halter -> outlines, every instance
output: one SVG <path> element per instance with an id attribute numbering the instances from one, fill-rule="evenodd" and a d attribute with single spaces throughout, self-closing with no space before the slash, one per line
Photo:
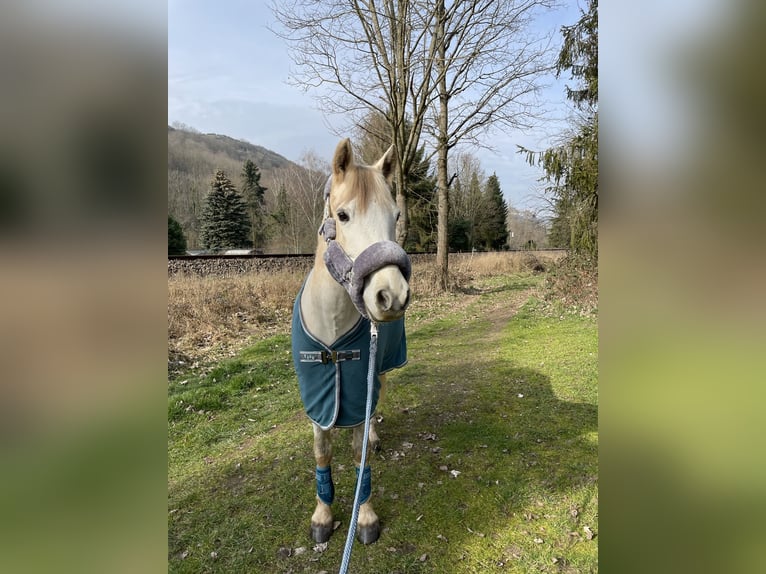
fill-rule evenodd
<path id="1" fill-rule="evenodd" d="M 329 198 L 332 185 L 332 175 L 327 180 L 324 190 L 325 205 L 323 222 L 319 229 L 319 234 L 324 236 L 327 246 L 324 256 L 324 262 L 331 276 L 346 289 L 354 305 L 362 316 L 369 319 L 363 297 L 364 281 L 372 273 L 388 265 L 397 265 L 407 282 L 411 275 L 411 262 L 405 251 L 394 241 L 386 240 L 374 243 L 362 251 L 355 259 L 351 259 L 340 244 L 336 240 L 336 221 L 330 214 L 330 207 Z"/>

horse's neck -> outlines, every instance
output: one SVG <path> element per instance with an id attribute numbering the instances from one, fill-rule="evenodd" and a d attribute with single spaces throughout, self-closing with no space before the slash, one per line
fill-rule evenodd
<path id="1" fill-rule="evenodd" d="M 317 253 L 315 264 L 305 284 L 301 301 L 301 312 L 304 324 L 310 333 L 326 345 L 330 345 L 354 326 L 359 318 L 359 314 L 345 289 L 332 278 L 327 269 L 323 260 L 324 249 L 322 245 Z"/>

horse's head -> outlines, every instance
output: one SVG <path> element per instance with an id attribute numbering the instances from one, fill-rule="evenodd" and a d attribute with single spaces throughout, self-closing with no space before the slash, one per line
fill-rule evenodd
<path id="1" fill-rule="evenodd" d="M 390 184 L 394 148 L 389 149 L 373 166 L 355 164 L 350 141 L 344 138 L 337 146 L 332 163 L 332 173 L 327 185 L 328 211 L 323 230 L 328 247 L 324 257 L 328 268 L 335 279 L 345 286 L 352 300 L 361 313 L 373 320 L 383 322 L 396 320 L 403 315 L 410 299 L 409 281 L 410 273 L 410 262 L 404 251 L 394 242 L 396 222 L 399 216 L 399 210 L 391 195 Z"/>

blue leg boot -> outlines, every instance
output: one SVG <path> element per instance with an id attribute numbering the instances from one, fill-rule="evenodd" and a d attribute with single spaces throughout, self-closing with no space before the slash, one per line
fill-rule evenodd
<path id="1" fill-rule="evenodd" d="M 334 484 L 332 478 L 331 467 L 316 467 L 316 483 L 317 495 L 320 501 L 327 505 L 331 505 L 334 499 Z M 313 540 L 319 543 L 327 542 L 333 531 L 332 519 L 328 524 L 311 523 L 311 536 Z"/>
<path id="2" fill-rule="evenodd" d="M 376 519 L 372 524 L 359 525 L 356 532 L 358 540 L 365 545 L 370 544 L 378 540 L 380 533 L 380 529 L 379 520 Z M 363 471 L 360 498 L 360 506 L 369 501 L 371 494 L 371 466 L 366 466 Z M 356 468 L 356 475 L 358 481 L 359 468 Z"/>

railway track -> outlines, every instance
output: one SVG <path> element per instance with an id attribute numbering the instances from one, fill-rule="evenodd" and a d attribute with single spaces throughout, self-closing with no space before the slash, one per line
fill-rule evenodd
<path id="1" fill-rule="evenodd" d="M 168 256 L 168 260 L 213 260 L 220 259 L 224 260 L 241 259 L 294 259 L 298 260 L 306 258 L 313 258 L 315 253 L 309 253 L 305 254 L 216 254 L 182 255 Z M 544 252 L 553 253 L 557 252 L 562 253 L 566 253 L 569 249 L 559 248 L 541 248 L 532 250 L 524 249 L 512 249 L 499 252 L 500 253 L 533 253 Z M 480 255 L 486 253 L 496 253 L 494 252 L 477 252 L 450 252 L 450 256 L 461 256 Z M 415 252 L 408 255 L 418 257 L 435 257 L 436 252 L 425 252 L 419 253 Z"/>
<path id="2" fill-rule="evenodd" d="M 307 272 L 312 266 L 315 254 L 248 254 L 226 255 L 184 255 L 168 257 L 168 277 L 180 274 L 202 276 L 218 276 L 235 275 L 250 272 L 271 272 L 286 271 Z M 567 253 L 566 249 L 540 249 L 538 250 L 510 250 L 501 253 L 519 253 L 544 254 Z M 410 253 L 413 263 L 426 262 L 435 258 L 436 253 Z M 450 254 L 450 258 L 476 257 L 488 252 L 456 252 Z"/>

